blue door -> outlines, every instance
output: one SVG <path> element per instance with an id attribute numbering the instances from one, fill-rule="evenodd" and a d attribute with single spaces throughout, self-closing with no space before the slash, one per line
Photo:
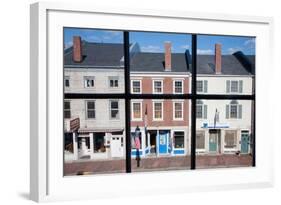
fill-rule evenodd
<path id="1" fill-rule="evenodd" d="M 243 154 L 247 154 L 249 151 L 249 133 L 247 132 L 242 132 L 241 137 L 241 153 Z"/>
<path id="2" fill-rule="evenodd" d="M 167 154 L 168 152 L 168 142 L 169 144 L 168 139 L 169 133 L 166 131 L 160 131 L 157 137 L 158 137 L 158 146 L 159 154 Z"/>

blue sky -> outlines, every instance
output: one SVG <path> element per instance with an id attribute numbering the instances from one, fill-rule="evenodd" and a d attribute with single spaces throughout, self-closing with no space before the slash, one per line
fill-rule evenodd
<path id="1" fill-rule="evenodd" d="M 130 42 L 133 43 L 137 42 L 140 46 L 142 52 L 164 52 L 164 42 L 169 40 L 172 44 L 172 52 L 177 53 L 183 53 L 187 49 L 191 50 L 191 35 L 187 34 L 155 33 L 157 32 L 130 32 Z M 222 46 L 222 54 L 231 54 L 237 51 L 241 51 L 249 55 L 255 55 L 255 38 L 249 37 L 223 36 L 202 35 L 198 35 L 197 40 L 198 38 L 197 49 L 198 54 L 214 54 L 214 48 L 215 43 L 220 43 Z M 84 40 L 91 42 L 116 43 L 123 43 L 123 33 L 120 31 L 113 31 L 88 29 L 84 29 L 66 28 L 64 31 L 64 41 L 66 48 L 72 45 L 72 36 L 79 35 Z"/>

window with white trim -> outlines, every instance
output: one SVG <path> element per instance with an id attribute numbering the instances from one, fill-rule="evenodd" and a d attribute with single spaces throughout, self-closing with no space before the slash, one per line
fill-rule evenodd
<path id="1" fill-rule="evenodd" d="M 132 93 L 138 94 L 141 93 L 141 80 L 134 80 L 130 81 L 132 82 L 132 90 L 131 88 Z"/>
<path id="2" fill-rule="evenodd" d="M 163 102 L 153 102 L 153 120 L 162 120 L 163 118 Z"/>
<path id="3" fill-rule="evenodd" d="M 196 88 L 198 93 L 207 93 L 208 91 L 208 81 L 206 80 L 197 80 L 196 84 Z"/>
<path id="4" fill-rule="evenodd" d="M 203 131 L 197 131 L 196 134 L 196 149 L 200 150 L 201 149 L 205 149 L 205 132 Z"/>
<path id="5" fill-rule="evenodd" d="M 119 86 L 119 77 L 117 76 L 110 76 L 109 79 L 109 87 L 112 88 L 118 88 Z"/>
<path id="6" fill-rule="evenodd" d="M 175 131 L 174 134 L 174 148 L 184 148 L 184 132 L 182 131 Z"/>
<path id="7" fill-rule="evenodd" d="M 71 118 L 71 112 L 70 101 L 64 101 L 64 118 L 68 119 Z"/>
<path id="8" fill-rule="evenodd" d="M 95 119 L 96 115 L 94 114 L 96 114 L 95 109 L 95 101 L 86 101 L 86 115 L 87 119 Z"/>
<path id="9" fill-rule="evenodd" d="M 224 147 L 227 148 L 232 149 L 237 147 L 237 131 L 232 130 L 230 131 L 231 130 L 226 130 L 225 132 Z"/>
<path id="10" fill-rule="evenodd" d="M 95 77 L 93 76 L 85 76 L 84 79 L 84 87 L 87 88 L 93 88 L 95 86 L 95 82 L 93 81 L 95 81 Z"/>
<path id="11" fill-rule="evenodd" d="M 227 80 L 226 83 L 226 92 L 229 93 L 242 93 L 243 91 L 243 80 Z"/>
<path id="12" fill-rule="evenodd" d="M 204 101 L 200 100 L 197 100 L 196 107 L 196 118 L 203 119 L 207 119 L 207 105 L 202 102 Z"/>
<path id="13" fill-rule="evenodd" d="M 183 92 L 183 86 L 184 88 L 183 84 L 183 80 L 174 80 L 174 93 L 177 94 L 182 94 Z"/>
<path id="14" fill-rule="evenodd" d="M 119 119 L 119 101 L 117 100 L 111 100 L 109 101 L 110 105 L 110 119 Z"/>
<path id="15" fill-rule="evenodd" d="M 142 120 L 142 102 L 132 102 L 132 111 L 133 109 L 132 116 L 132 120 Z"/>
<path id="16" fill-rule="evenodd" d="M 239 104 L 237 100 L 232 100 L 229 105 L 228 103 L 226 106 L 226 119 L 241 119 L 242 117 L 242 104 Z"/>
<path id="17" fill-rule="evenodd" d="M 161 80 L 153 80 L 153 93 L 156 94 L 162 94 L 163 92 L 163 81 Z"/>
<path id="18" fill-rule="evenodd" d="M 174 120 L 183 120 L 183 102 L 175 102 L 173 103 L 174 105 Z"/>

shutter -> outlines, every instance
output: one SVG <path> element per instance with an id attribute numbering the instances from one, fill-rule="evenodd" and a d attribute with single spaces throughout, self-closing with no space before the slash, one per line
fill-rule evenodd
<path id="1" fill-rule="evenodd" d="M 242 119 L 242 105 L 240 104 L 238 108 L 239 109 L 238 112 L 238 118 L 241 119 Z"/>
<path id="2" fill-rule="evenodd" d="M 207 82 L 209 81 L 205 80 L 204 81 L 204 93 L 207 93 L 208 91 L 208 83 Z"/>
<path id="3" fill-rule="evenodd" d="M 230 93 L 230 80 L 227 80 L 226 83 L 226 92 L 229 93 Z"/>
<path id="4" fill-rule="evenodd" d="M 226 105 L 226 119 L 229 119 L 229 105 Z"/>
<path id="5" fill-rule="evenodd" d="M 243 81 L 241 80 L 239 80 L 239 93 L 242 93 L 243 91 Z"/>
<path id="6" fill-rule="evenodd" d="M 204 105 L 204 114 L 203 112 L 204 116 L 204 119 L 207 119 L 207 105 Z"/>

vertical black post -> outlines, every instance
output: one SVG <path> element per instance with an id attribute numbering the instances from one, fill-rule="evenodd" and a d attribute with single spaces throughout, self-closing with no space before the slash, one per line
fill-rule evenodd
<path id="1" fill-rule="evenodd" d="M 256 165 L 256 140 L 255 135 L 256 137 L 255 133 L 256 134 L 255 130 L 255 126 L 256 120 L 255 122 L 256 105 L 255 107 L 256 101 L 255 102 L 256 97 L 255 96 L 253 101 L 252 99 L 252 110 L 251 108 L 252 112 L 252 116 L 251 114 L 252 120 L 252 129 L 251 134 L 252 140 L 251 138 L 252 155 L 252 166 L 255 167 Z M 252 94 L 255 95 L 255 76 L 253 76 L 252 81 Z M 251 74 L 255 75 L 255 73 L 253 73 Z M 253 72 L 253 68 L 252 71 Z"/>
<path id="2" fill-rule="evenodd" d="M 192 97 L 191 104 L 192 102 L 191 109 L 191 167 L 189 168 L 194 169 L 196 168 L 196 97 L 195 99 L 196 93 L 196 84 L 197 66 L 197 36 L 198 35 L 194 34 L 192 36 L 192 79 L 191 77 L 192 83 Z"/>
<path id="3" fill-rule="evenodd" d="M 124 45 L 124 60 L 125 78 L 124 77 L 125 85 L 125 120 L 126 140 L 126 172 L 129 173 L 131 172 L 131 144 L 130 117 L 130 97 L 129 99 L 130 91 L 130 64 L 129 45 L 129 33 L 128 31 L 124 31 L 123 35 Z"/>

